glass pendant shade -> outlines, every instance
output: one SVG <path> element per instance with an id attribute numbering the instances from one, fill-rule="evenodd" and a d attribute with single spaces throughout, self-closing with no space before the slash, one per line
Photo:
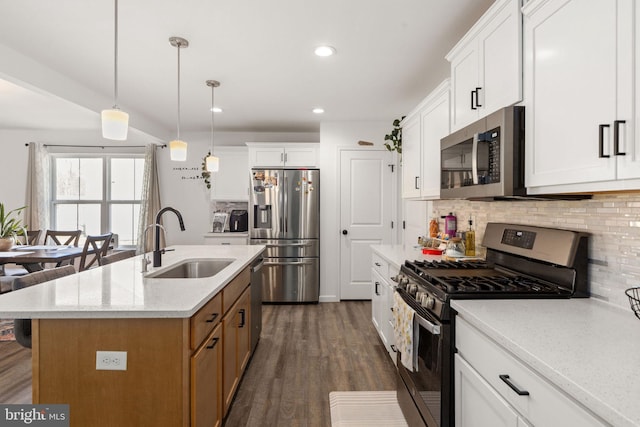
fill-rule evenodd
<path id="1" fill-rule="evenodd" d="M 102 124 L 102 136 L 107 139 L 123 141 L 127 139 L 128 129 L 129 114 L 118 109 L 108 109 L 106 110 L 102 110 L 101 114 Z"/>
<path id="2" fill-rule="evenodd" d="M 187 161 L 187 143 L 184 141 L 176 139 L 169 142 L 170 156 L 171 161 Z"/>
<path id="3" fill-rule="evenodd" d="M 217 172 L 219 169 L 219 158 L 213 155 L 210 155 L 206 157 L 206 168 L 208 172 Z"/>

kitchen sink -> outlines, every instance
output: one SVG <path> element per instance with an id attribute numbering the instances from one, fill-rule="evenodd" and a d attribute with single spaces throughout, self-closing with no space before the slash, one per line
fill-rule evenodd
<path id="1" fill-rule="evenodd" d="M 146 276 L 147 278 L 162 279 L 185 279 L 204 278 L 211 277 L 217 274 L 236 260 L 234 259 L 201 259 L 197 260 L 187 260 L 173 266 L 166 270 L 151 273 Z"/>

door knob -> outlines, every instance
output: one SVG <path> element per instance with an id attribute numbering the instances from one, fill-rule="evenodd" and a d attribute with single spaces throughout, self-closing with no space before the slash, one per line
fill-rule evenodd
<path id="1" fill-rule="evenodd" d="M 345 229 L 343 229 L 342 232 L 343 235 L 347 235 L 348 233 L 349 232 Z"/>

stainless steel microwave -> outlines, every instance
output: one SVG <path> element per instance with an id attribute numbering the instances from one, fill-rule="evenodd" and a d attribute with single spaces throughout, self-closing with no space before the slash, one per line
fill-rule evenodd
<path id="1" fill-rule="evenodd" d="M 489 199 L 527 195 L 524 183 L 524 107 L 512 106 L 497 111 L 449 135 L 441 140 L 441 181 L 440 198 L 445 199 Z"/>

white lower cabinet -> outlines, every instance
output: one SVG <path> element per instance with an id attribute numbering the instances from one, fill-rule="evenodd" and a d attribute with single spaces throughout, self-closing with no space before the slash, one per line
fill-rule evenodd
<path id="1" fill-rule="evenodd" d="M 248 234 L 244 234 L 228 233 L 209 233 L 204 235 L 204 240 L 206 245 L 248 245 Z"/>
<path id="2" fill-rule="evenodd" d="M 456 317 L 456 346 L 458 353 L 455 357 L 455 414 L 457 427 L 484 426 L 524 426 L 565 427 L 570 426 L 591 427 L 607 425 L 570 397 L 558 387 L 539 375 L 481 332 L 461 318 Z"/>
<path id="3" fill-rule="evenodd" d="M 518 427 L 520 418 L 517 413 L 468 363 L 458 355 L 456 355 L 454 368 L 455 388 L 455 418 L 457 427 L 483 427 L 487 426 L 498 427 Z"/>
<path id="4" fill-rule="evenodd" d="M 396 363 L 395 348 L 395 341 L 393 327 L 393 297 L 394 292 L 393 287 L 390 283 L 388 278 L 396 275 L 399 271 L 398 267 L 390 264 L 374 253 L 373 257 L 372 274 L 372 321 L 387 351 L 395 364 Z"/>

